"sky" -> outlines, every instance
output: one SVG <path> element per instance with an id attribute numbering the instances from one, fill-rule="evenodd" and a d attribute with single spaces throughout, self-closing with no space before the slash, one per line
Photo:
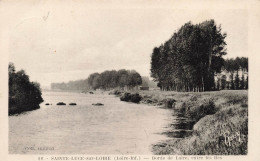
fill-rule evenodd
<path id="1" fill-rule="evenodd" d="M 131 69 L 135 70 L 144 76 L 150 76 L 150 58 L 153 48 L 162 44 L 166 41 L 184 24 L 190 21 L 194 24 L 210 19 L 214 19 L 217 24 L 222 26 L 222 31 L 227 33 L 227 55 L 225 58 L 248 56 L 248 17 L 247 10 L 239 8 L 226 9 L 228 8 L 191 8 L 168 6 L 161 6 L 146 4 L 140 6 L 136 5 L 123 5 L 119 3 L 113 5 L 105 3 L 98 4 L 91 1 L 88 3 L 73 1 L 67 1 L 68 3 L 63 3 L 47 1 L 32 2 L 15 5 L 16 13 L 9 11 L 11 15 L 7 18 L 8 29 L 8 43 L 9 61 L 14 63 L 17 70 L 24 69 L 30 77 L 30 80 L 39 82 L 43 86 L 48 86 L 54 82 L 67 82 L 71 80 L 86 79 L 92 72 L 101 72 L 106 70 Z"/>

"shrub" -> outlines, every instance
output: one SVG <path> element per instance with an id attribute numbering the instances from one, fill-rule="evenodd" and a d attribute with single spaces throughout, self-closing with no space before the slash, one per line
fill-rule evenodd
<path id="1" fill-rule="evenodd" d="M 129 102 L 139 103 L 141 101 L 142 97 L 137 93 L 133 94 L 126 92 L 127 93 L 123 93 L 125 94 L 119 98 L 121 99 L 119 100 Z"/>

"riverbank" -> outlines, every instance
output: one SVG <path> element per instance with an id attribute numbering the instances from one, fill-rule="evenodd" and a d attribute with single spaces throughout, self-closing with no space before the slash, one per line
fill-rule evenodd
<path id="1" fill-rule="evenodd" d="M 138 92 L 142 98 L 140 103 L 159 106 L 165 108 L 165 100 L 170 99 L 176 100 L 174 109 L 178 111 L 182 115 L 190 119 L 194 124 L 191 134 L 183 138 L 176 138 L 154 145 L 153 146 L 153 153 L 163 155 L 175 154 L 190 155 L 215 155 L 219 154 L 224 155 L 235 155 L 240 154 L 244 155 L 247 154 L 248 130 L 248 90 L 228 90 L 224 91 L 202 92 L 201 93 L 185 92 L 155 91 L 133 91 L 133 93 Z M 122 92 L 115 93 L 119 96 L 123 94 Z"/>

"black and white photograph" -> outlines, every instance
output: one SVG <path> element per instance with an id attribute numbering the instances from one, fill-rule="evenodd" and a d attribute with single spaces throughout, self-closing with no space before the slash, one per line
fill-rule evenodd
<path id="1" fill-rule="evenodd" d="M 5 87 L 6 94 L 1 91 L 0 96 L 6 99 L 6 104 L 2 106 L 1 116 L 6 117 L 6 124 L 1 124 L 4 128 L 6 160 L 19 160 L 18 156 L 27 157 L 31 160 L 165 160 L 224 160 L 231 156 L 245 160 L 259 148 L 259 140 L 250 140 L 251 136 L 259 134 L 259 124 L 257 125 L 254 118 L 259 111 L 256 104 L 249 101 L 251 91 L 257 95 L 255 85 L 248 82 L 257 83 L 256 70 L 254 64 L 257 59 L 252 52 L 252 38 L 259 36 L 259 32 L 253 32 L 255 27 L 260 26 L 259 16 L 260 1 L 245 2 L 238 4 L 221 1 L 202 1 L 186 3 L 174 1 L 68 1 L 40 1 L 32 0 L 20 1 L 0 1 L 1 25 L 1 51 L 3 71 L 6 77 L 1 86 Z M 251 143 L 255 145 L 256 149 L 250 148 Z M 250 120 L 254 124 L 249 128 Z"/>

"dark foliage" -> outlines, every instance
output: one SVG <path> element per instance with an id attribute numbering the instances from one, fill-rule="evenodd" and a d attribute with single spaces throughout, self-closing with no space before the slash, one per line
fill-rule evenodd
<path id="1" fill-rule="evenodd" d="M 25 72 L 24 70 L 21 70 L 17 72 L 15 71 L 15 67 L 13 63 L 9 63 L 8 71 L 9 77 L 9 115 L 11 115 L 33 110 L 40 108 L 39 104 L 44 101 L 43 100 L 41 94 L 40 84 L 36 82 L 30 82 L 29 77 Z"/>
<path id="2" fill-rule="evenodd" d="M 91 88 L 96 89 L 102 89 L 107 90 L 117 88 L 122 88 L 126 87 L 128 89 L 133 89 L 135 86 L 143 84 L 142 83 L 142 79 L 140 75 L 140 74 L 133 70 L 129 71 L 129 70 L 122 69 L 118 71 L 113 70 L 111 71 L 105 71 L 99 74 L 100 73 L 95 73 L 91 74 L 88 78 L 88 83 Z"/>
<path id="3" fill-rule="evenodd" d="M 66 105 L 66 103 L 62 102 L 58 102 L 57 105 Z"/>
<path id="4" fill-rule="evenodd" d="M 174 105 L 175 107 L 175 102 L 177 101 L 171 98 L 169 98 L 162 101 L 164 102 L 166 108 L 175 108 Z"/>
<path id="5" fill-rule="evenodd" d="M 214 90 L 215 86 L 214 81 L 214 74 L 221 72 L 221 68 L 224 64 L 224 60 L 221 56 L 226 55 L 225 40 L 226 34 L 221 32 L 221 26 L 217 26 L 213 20 L 208 20 L 210 21 L 205 21 L 199 24 L 194 25 L 189 22 L 185 24 L 167 41 L 159 47 L 155 47 L 152 54 L 151 59 L 151 76 L 154 80 L 158 82 L 158 86 L 163 90 L 188 91 L 207 91 Z"/>
<path id="6" fill-rule="evenodd" d="M 125 94 L 119 98 L 121 99 L 119 100 L 129 102 L 139 103 L 141 101 L 142 97 L 137 93 L 133 94 L 126 92 L 127 93 L 123 93 Z"/>
<path id="7" fill-rule="evenodd" d="M 232 59 L 227 59 L 224 61 L 224 65 L 222 69 L 231 74 L 229 79 L 228 86 L 225 88 L 228 89 L 234 90 L 243 89 L 248 89 L 248 83 L 246 79 L 245 81 L 245 76 L 246 74 L 248 80 L 248 58 L 244 57 L 236 57 L 235 59 L 231 58 Z M 240 76 L 239 73 L 239 72 L 241 72 Z"/>

